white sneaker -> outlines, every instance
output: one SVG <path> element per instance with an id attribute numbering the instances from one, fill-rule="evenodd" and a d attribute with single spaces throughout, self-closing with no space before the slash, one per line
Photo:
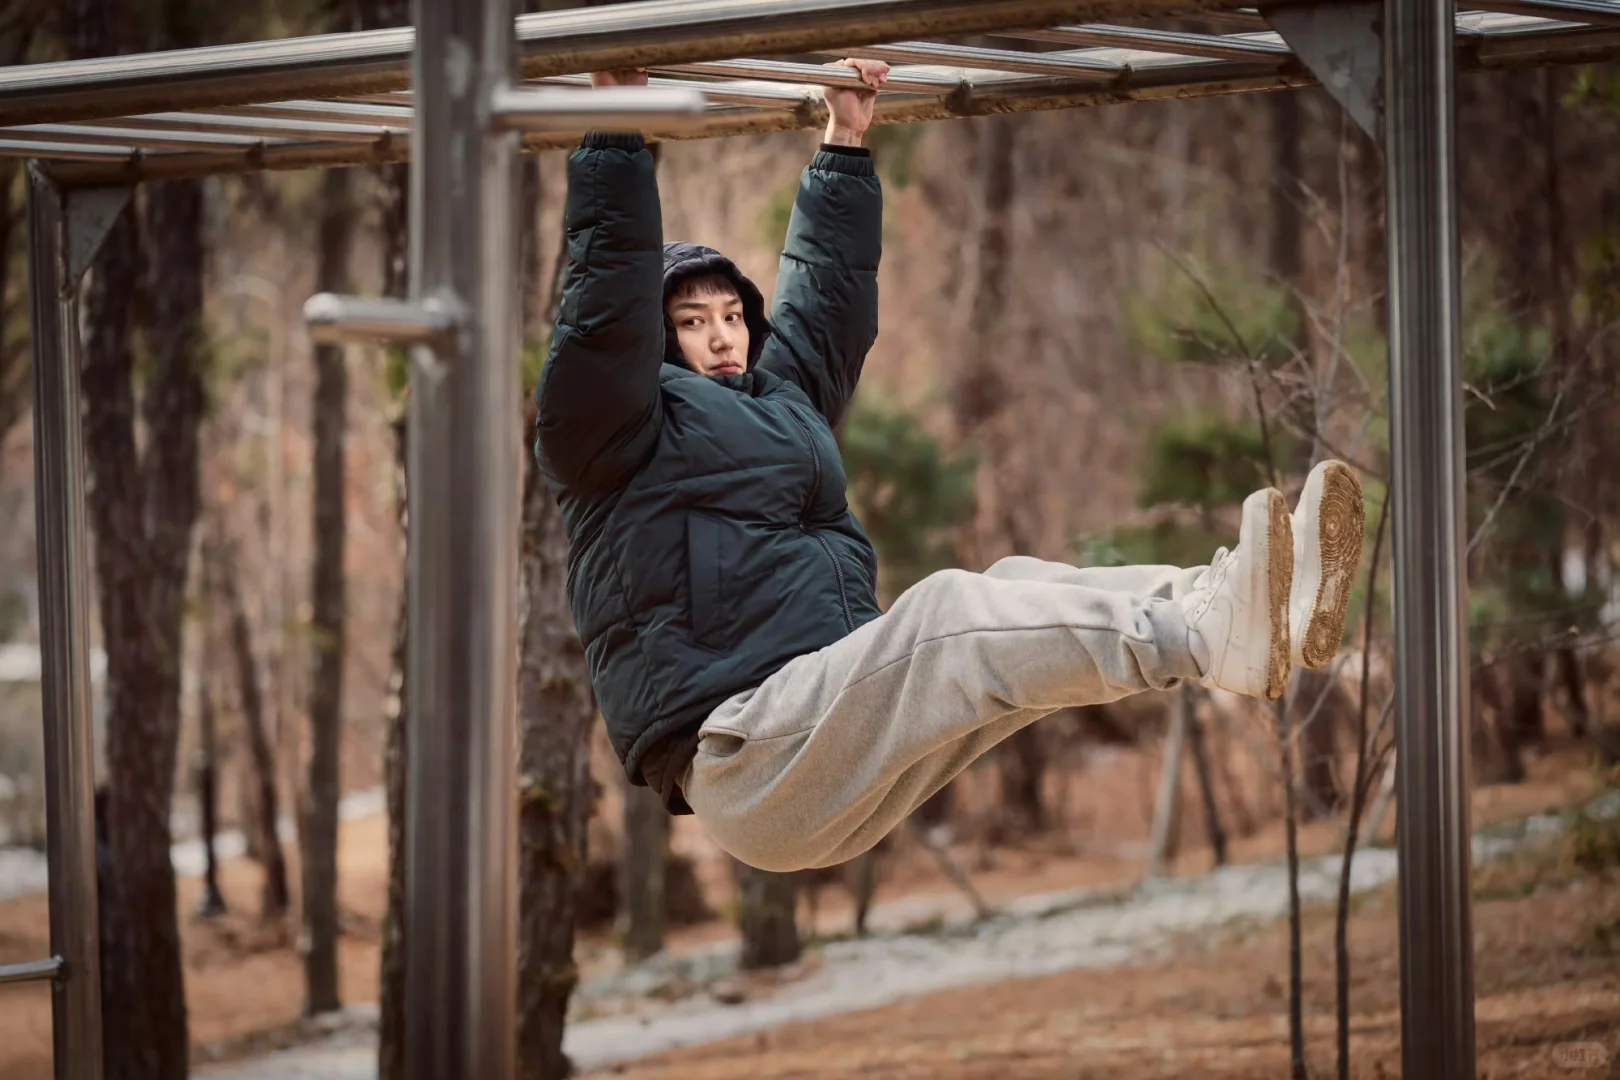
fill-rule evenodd
<path id="1" fill-rule="evenodd" d="M 1223 548 L 1181 601 L 1192 639 L 1193 652 L 1203 670 L 1203 685 L 1272 701 L 1282 695 L 1290 672 L 1289 597 L 1293 578 L 1294 546 L 1291 523 L 1283 495 L 1273 488 L 1252 493 L 1243 504 L 1239 543 L 1230 553 Z"/>
<path id="2" fill-rule="evenodd" d="M 1293 663 L 1311 669 L 1324 667 L 1334 658 L 1342 643 L 1348 608 L 1362 552 L 1365 527 L 1365 510 L 1362 485 L 1355 471 L 1342 462 L 1330 460 L 1319 463 L 1309 474 L 1298 505 L 1291 519 L 1294 539 L 1295 569 L 1289 605 Z"/>

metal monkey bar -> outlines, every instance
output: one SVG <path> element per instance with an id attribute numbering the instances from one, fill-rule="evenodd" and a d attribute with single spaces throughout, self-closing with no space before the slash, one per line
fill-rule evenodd
<path id="1" fill-rule="evenodd" d="M 13 68 L 0 74 L 0 155 L 50 161 L 54 178 L 72 187 L 238 172 L 398 161 L 409 156 L 412 113 L 405 62 L 414 35 L 406 28 Z M 1099 4 L 1024 3 L 967 4 L 845 3 L 828 7 L 860 10 L 870 32 L 998 30 L 1029 48 L 985 48 L 906 40 L 833 51 L 886 60 L 897 66 L 876 112 L 878 124 L 1122 102 L 1279 89 L 1315 84 L 1313 69 L 1260 14 L 1241 9 L 1217 13 L 1243 33 L 1198 33 L 1116 25 L 1035 25 L 1056 11 L 1099 8 Z M 790 21 L 773 2 L 680 4 L 667 1 L 612 11 L 591 9 L 523 16 L 515 21 L 524 75 L 540 86 L 581 86 L 586 68 L 616 64 L 652 67 L 657 89 L 703 91 L 709 104 L 695 115 L 647 117 L 640 126 L 656 139 L 697 138 L 818 127 L 825 122 L 820 86 L 854 84 L 854 73 L 803 62 L 715 57 L 717 34 L 732 30 L 738 49 L 811 52 L 830 47 L 811 35 L 815 16 L 798 10 Z M 1581 62 L 1620 54 L 1620 12 L 1613 0 L 1494 0 L 1457 17 L 1456 37 L 1460 70 Z M 519 147 L 527 152 L 571 146 L 583 131 L 579 118 L 558 110 L 526 127 Z M 1137 0 L 1109 11 L 1150 15 L 1171 10 L 1164 0 Z"/>
<path id="2" fill-rule="evenodd" d="M 51 980 L 57 1078 L 99 1080 L 102 1064 L 88 660 L 89 607 L 77 286 L 134 185 L 145 180 L 413 160 L 411 300 L 315 297 L 305 310 L 312 334 L 324 341 L 392 341 L 412 348 L 410 500 L 445 512 L 411 515 L 408 576 L 411 658 L 407 847 L 408 1059 L 413 1080 L 511 1080 L 515 1053 L 514 613 L 519 437 L 509 396 L 518 379 L 512 218 L 516 153 L 570 145 L 590 126 L 639 127 L 655 138 L 697 138 L 821 126 L 820 86 L 852 83 L 853 73 L 804 61 L 805 55 L 865 55 L 897 64 L 876 108 L 879 124 L 1321 85 L 1383 146 L 1387 164 L 1394 575 L 1398 680 L 1403 1074 L 1428 1080 L 1460 1080 L 1474 1074 L 1466 713 L 1458 286 L 1454 147 L 1454 72 L 1596 61 L 1620 56 L 1620 0 L 1480 0 L 1460 14 L 1443 0 L 1310 0 L 1251 9 L 1234 0 L 668 0 L 514 17 L 510 0 L 415 0 L 411 27 L 0 70 L 0 154 L 28 158 L 37 507 L 52 957 L 0 969 L 0 983 Z M 579 91 L 583 71 L 636 66 L 654 71 L 649 91 Z M 1138 25 L 1191 13 L 1216 30 L 1205 34 Z M 971 47 L 928 39 L 984 34 L 1028 49 Z M 478 162 L 471 184 L 452 174 L 455 162 Z"/>

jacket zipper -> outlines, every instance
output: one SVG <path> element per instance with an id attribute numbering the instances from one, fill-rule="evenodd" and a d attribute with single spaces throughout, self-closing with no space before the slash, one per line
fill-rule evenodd
<path id="1" fill-rule="evenodd" d="M 845 579 L 840 564 L 828 541 L 818 533 L 811 530 L 808 525 L 809 501 L 819 489 L 821 481 L 821 463 L 814 439 L 808 426 L 789 406 L 788 411 L 805 436 L 812 457 L 813 471 L 813 482 L 810 494 L 801 510 L 800 529 L 818 542 L 831 563 L 834 571 L 842 611 L 848 632 L 853 633 L 855 626 L 847 595 Z"/>

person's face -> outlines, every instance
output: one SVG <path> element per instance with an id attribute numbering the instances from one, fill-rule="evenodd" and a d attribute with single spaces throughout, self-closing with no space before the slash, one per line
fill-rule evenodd
<path id="1" fill-rule="evenodd" d="M 666 314 L 676 329 L 678 344 L 686 364 L 693 370 L 708 377 L 746 372 L 750 337 L 741 300 L 734 291 L 703 290 L 697 293 L 678 293 L 670 299 Z"/>

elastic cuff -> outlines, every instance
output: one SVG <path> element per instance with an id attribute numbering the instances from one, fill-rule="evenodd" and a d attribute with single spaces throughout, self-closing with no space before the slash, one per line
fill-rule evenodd
<path id="1" fill-rule="evenodd" d="M 581 143 L 582 148 L 597 150 L 610 149 L 622 150 L 630 153 L 636 153 L 646 148 L 645 135 L 634 132 L 591 131 L 586 134 Z"/>
<path id="2" fill-rule="evenodd" d="M 874 164 L 869 152 L 863 156 L 847 152 L 857 148 L 842 148 L 836 151 L 823 148 L 814 155 L 810 167 L 817 170 L 840 173 L 858 177 L 870 177 L 875 175 Z"/>
<path id="3" fill-rule="evenodd" d="M 846 155 L 854 157 L 871 158 L 871 152 L 869 148 L 822 142 L 819 148 L 820 152 Z"/>
<path id="4" fill-rule="evenodd" d="M 1194 656 L 1185 614 L 1180 601 L 1151 598 L 1146 603 L 1146 611 L 1158 660 L 1157 672 L 1144 671 L 1150 685 L 1157 689 L 1169 689 L 1178 681 L 1200 681 L 1204 674 Z"/>

